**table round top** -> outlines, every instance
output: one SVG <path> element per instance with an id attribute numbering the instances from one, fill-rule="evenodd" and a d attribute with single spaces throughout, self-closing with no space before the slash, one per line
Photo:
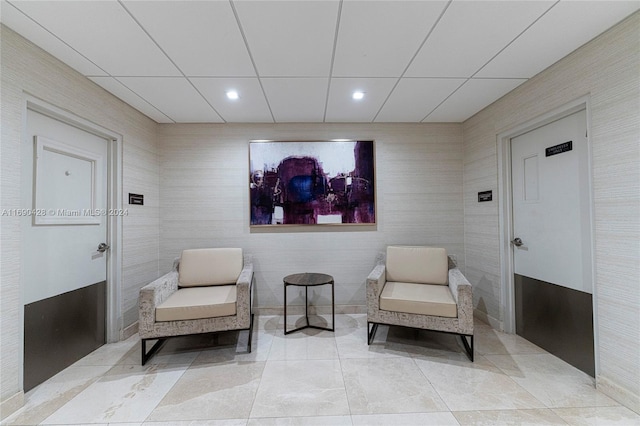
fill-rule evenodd
<path id="1" fill-rule="evenodd" d="M 283 280 L 285 284 L 301 286 L 313 286 L 327 284 L 333 284 L 334 282 L 333 278 L 331 275 L 319 273 L 298 273 L 286 276 Z"/>

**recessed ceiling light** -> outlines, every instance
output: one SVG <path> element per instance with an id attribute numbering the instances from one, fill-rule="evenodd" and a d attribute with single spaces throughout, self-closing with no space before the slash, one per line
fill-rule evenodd
<path id="1" fill-rule="evenodd" d="M 235 100 L 239 98 L 239 96 L 238 92 L 234 90 L 231 90 L 226 92 L 227 97 L 231 100 Z"/>
<path id="2" fill-rule="evenodd" d="M 352 98 L 355 100 L 359 100 L 363 99 L 364 96 L 364 92 L 360 91 L 355 91 L 354 93 L 353 91 Z"/>

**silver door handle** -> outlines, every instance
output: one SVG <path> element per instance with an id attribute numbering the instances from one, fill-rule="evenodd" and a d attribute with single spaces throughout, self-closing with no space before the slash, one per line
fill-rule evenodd
<path id="1" fill-rule="evenodd" d="M 512 240 L 511 243 L 517 247 L 519 247 L 523 245 L 523 242 L 521 238 L 516 238 Z"/>
<path id="2" fill-rule="evenodd" d="M 110 247 L 108 244 L 104 243 L 100 243 L 98 246 L 97 251 L 101 253 L 103 253 L 109 249 Z"/>

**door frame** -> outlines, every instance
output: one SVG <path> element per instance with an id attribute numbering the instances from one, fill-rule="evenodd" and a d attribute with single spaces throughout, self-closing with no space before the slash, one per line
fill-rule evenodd
<path id="1" fill-rule="evenodd" d="M 588 176 L 588 189 L 591 218 L 591 262 L 593 282 L 592 298 L 593 302 L 594 343 L 595 372 L 597 377 L 599 371 L 598 340 L 597 292 L 595 268 L 595 237 L 593 183 L 593 173 L 591 127 L 591 103 L 589 95 L 585 95 L 551 111 L 497 134 L 499 213 L 499 227 L 502 315 L 501 328 L 508 333 L 515 334 L 514 254 L 510 241 L 514 238 L 513 231 L 513 204 L 512 200 L 511 139 L 585 109 L 587 128 Z"/>
<path id="2" fill-rule="evenodd" d="M 122 154 L 123 150 L 122 135 L 79 116 L 71 112 L 55 106 L 26 92 L 23 108 L 23 135 L 27 135 L 27 110 L 34 111 L 74 127 L 76 127 L 107 140 L 107 210 L 122 210 Z M 110 247 L 107 258 L 106 285 L 107 290 L 106 299 L 105 326 L 107 343 L 120 341 L 122 328 L 122 296 L 121 292 L 122 272 L 122 215 L 107 215 L 107 243 Z"/>

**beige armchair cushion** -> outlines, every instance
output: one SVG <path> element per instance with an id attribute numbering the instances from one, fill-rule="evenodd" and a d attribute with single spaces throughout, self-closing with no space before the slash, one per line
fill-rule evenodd
<path id="1" fill-rule="evenodd" d="M 243 268 L 243 254 L 241 248 L 210 248 L 206 249 L 197 249 L 183 250 L 179 266 L 179 287 L 185 287 L 220 285 L 235 284 Z"/>
<path id="2" fill-rule="evenodd" d="M 390 311 L 444 317 L 457 318 L 457 307 L 454 299 L 448 286 L 422 284 L 402 282 L 393 282 L 387 281 L 380 296 L 380 309 Z"/>
<path id="3" fill-rule="evenodd" d="M 227 316 L 236 314 L 236 299 L 237 301 L 236 285 L 215 285 L 217 286 L 182 288 L 175 292 L 165 301 L 156 307 L 156 321 L 166 321 L 189 320 Z"/>
<path id="4" fill-rule="evenodd" d="M 413 283 L 423 283 L 443 285 L 448 285 L 448 260 L 446 249 L 442 248 L 403 246 L 387 246 L 386 267 L 386 281 Z"/>

